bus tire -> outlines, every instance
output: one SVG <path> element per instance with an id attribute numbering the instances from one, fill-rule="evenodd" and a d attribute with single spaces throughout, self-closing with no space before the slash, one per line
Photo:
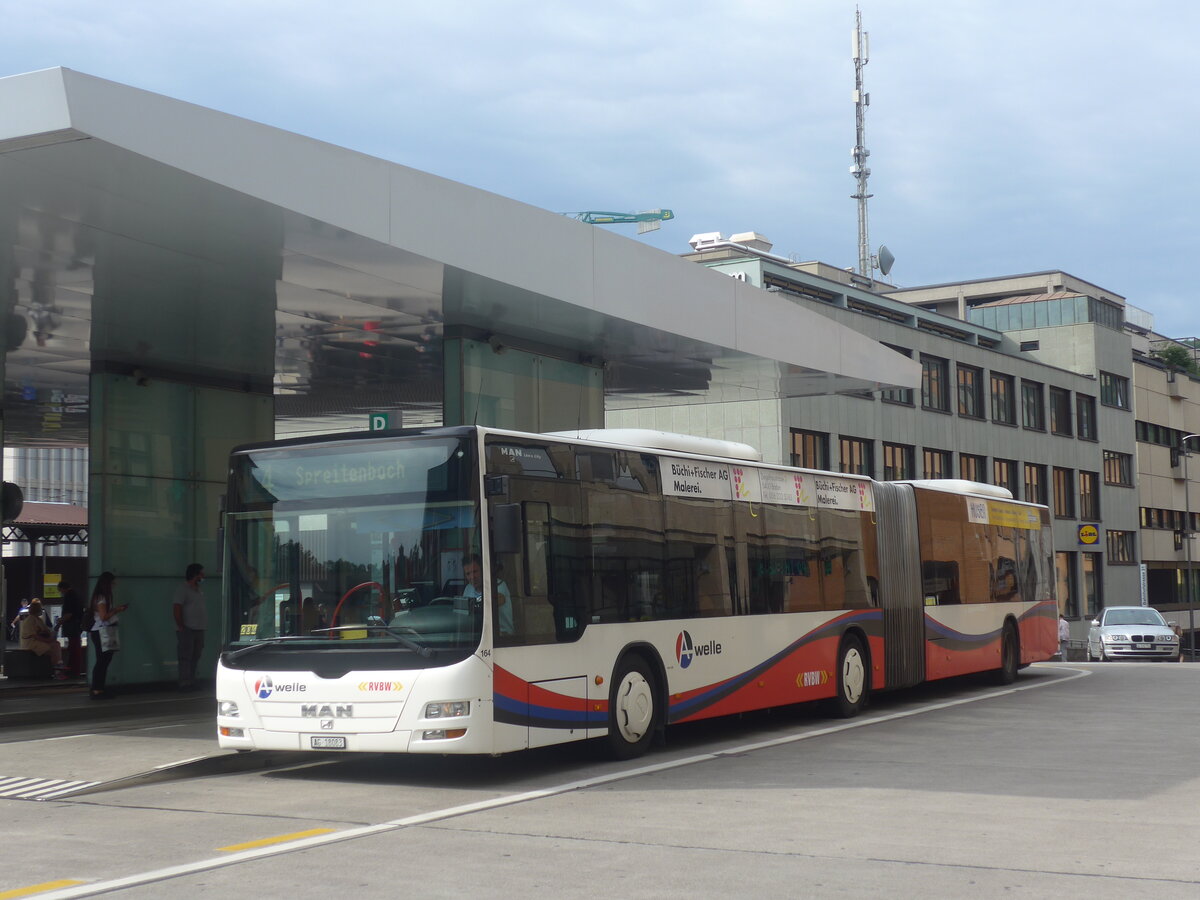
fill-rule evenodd
<path id="1" fill-rule="evenodd" d="M 993 672 L 996 683 L 1004 685 L 1011 684 L 1016 680 L 1020 661 L 1019 642 L 1016 630 L 1010 622 L 1006 622 L 1002 630 L 1001 643 L 1001 666 Z"/>
<path id="2" fill-rule="evenodd" d="M 635 758 L 645 753 L 653 740 L 659 712 L 659 697 L 656 679 L 649 663 L 640 655 L 633 653 L 625 656 L 616 668 L 610 693 L 607 744 L 610 753 L 614 758 L 623 760 Z"/>
<path id="3" fill-rule="evenodd" d="M 865 651 L 862 642 L 857 636 L 851 634 L 844 637 L 839 648 L 837 668 L 837 691 L 834 701 L 834 710 L 837 716 L 843 718 L 851 718 L 859 714 L 866 705 L 869 689 L 869 668 Z"/>

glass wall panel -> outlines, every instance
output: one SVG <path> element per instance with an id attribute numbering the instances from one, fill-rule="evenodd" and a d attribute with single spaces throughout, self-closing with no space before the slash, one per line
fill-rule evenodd
<path id="1" fill-rule="evenodd" d="M 446 341 L 445 424 L 478 424 L 535 432 L 604 427 L 603 369 L 525 352 L 515 348 L 462 339 Z"/>

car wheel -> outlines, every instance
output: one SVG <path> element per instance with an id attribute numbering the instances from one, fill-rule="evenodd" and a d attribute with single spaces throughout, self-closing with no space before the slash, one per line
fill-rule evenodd
<path id="1" fill-rule="evenodd" d="M 835 714 L 842 718 L 851 718 L 859 714 L 865 706 L 869 690 L 869 671 L 865 652 L 859 638 L 853 635 L 847 635 L 843 640 L 839 649 L 837 676 L 837 692 L 834 702 Z"/>
<path id="2" fill-rule="evenodd" d="M 1107 655 L 1104 649 L 1103 643 L 1101 643 L 1099 647 L 1097 660 L 1100 662 L 1110 662 L 1111 658 Z"/>
<path id="3" fill-rule="evenodd" d="M 658 716 L 656 680 L 648 663 L 640 656 L 632 654 L 623 659 L 614 678 L 609 707 L 609 728 L 607 743 L 611 756 L 623 760 L 641 756 L 649 748 Z"/>

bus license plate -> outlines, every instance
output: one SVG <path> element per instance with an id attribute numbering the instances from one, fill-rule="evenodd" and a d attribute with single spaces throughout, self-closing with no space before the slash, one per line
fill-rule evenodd
<path id="1" fill-rule="evenodd" d="M 345 736 L 310 736 L 310 745 L 312 749 L 332 749 L 345 750 L 347 745 Z"/>

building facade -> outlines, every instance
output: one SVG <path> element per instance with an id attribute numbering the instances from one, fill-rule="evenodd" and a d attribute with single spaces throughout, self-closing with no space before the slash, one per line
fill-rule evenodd
<path id="1" fill-rule="evenodd" d="M 714 235 L 700 236 L 687 258 L 823 314 L 921 364 L 921 389 L 844 393 L 737 405 L 738 409 L 702 404 L 682 410 L 655 408 L 609 413 L 609 424 L 660 428 L 744 440 L 759 447 L 768 461 L 868 475 L 882 480 L 961 478 L 1004 486 L 1017 498 L 1049 505 L 1053 519 L 1057 589 L 1061 609 L 1073 623 L 1073 636 L 1083 638 L 1088 620 L 1103 606 L 1139 602 L 1138 521 L 1130 337 L 1122 328 L 1122 298 L 1094 289 L 1076 298 L 1078 284 L 1057 291 L 1052 310 L 1014 302 L 1021 329 L 983 325 L 967 314 L 973 298 L 985 303 L 1033 294 L 1031 282 L 1045 288 L 1041 275 L 979 283 L 977 289 L 948 286 L 885 296 L 855 285 L 851 279 L 812 263 L 797 264 L 773 255 L 763 237 L 750 233 L 725 241 Z M 1033 316 L 1027 328 L 1019 316 Z"/>

